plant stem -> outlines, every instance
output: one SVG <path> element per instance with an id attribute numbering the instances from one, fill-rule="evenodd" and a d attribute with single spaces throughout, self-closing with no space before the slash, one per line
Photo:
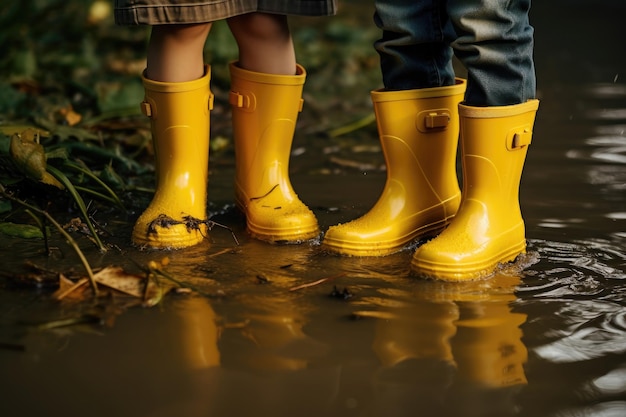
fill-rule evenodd
<path id="1" fill-rule="evenodd" d="M 65 186 L 72 196 L 77 204 L 89 229 L 98 247 L 101 252 L 106 252 L 107 249 L 101 241 L 91 221 L 90 221 L 86 206 L 82 198 L 74 186 L 64 173 L 52 166 L 48 166 L 47 168 L 50 173 Z"/>
<path id="2" fill-rule="evenodd" d="M 21 200 L 14 197 L 5 190 L 4 186 L 0 183 L 0 194 L 5 197 L 25 207 L 29 210 L 44 216 L 44 218 L 57 228 L 58 231 L 63 235 L 67 242 L 74 250 L 80 259 L 87 273 L 91 287 L 95 298 L 98 294 L 97 286 L 93 272 L 86 258 L 76 242 L 49 213 Z"/>

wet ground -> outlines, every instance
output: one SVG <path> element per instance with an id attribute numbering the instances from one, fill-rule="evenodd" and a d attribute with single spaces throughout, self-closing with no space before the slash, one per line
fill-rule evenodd
<path id="1" fill-rule="evenodd" d="M 521 203 L 527 227 L 528 254 L 489 280 L 460 284 L 437 283 L 408 277 L 411 249 L 384 258 L 358 259 L 324 255 L 316 243 L 293 246 L 271 246 L 248 238 L 232 205 L 232 158 L 216 155 L 211 162 L 210 199 L 214 220 L 230 226 L 240 242 L 236 246 L 229 230 L 214 228 L 209 241 L 196 247 L 170 253 L 137 251 L 126 244 L 130 228 L 125 219 L 110 223 L 121 231 L 116 238 L 122 253 L 89 256 L 93 263 L 131 265 L 169 257 L 168 273 L 200 288 L 204 295 L 170 294 L 157 307 L 123 309 L 112 300 L 106 325 L 85 323 L 48 329 L 32 325 L 79 317 L 91 306 L 54 303 L 46 290 L 4 289 L 0 291 L 0 414 L 4 416 L 77 415 L 106 416 L 222 416 L 226 415 L 377 416 L 622 416 L 626 414 L 626 58 L 623 52 L 625 4 L 620 1 L 569 1 L 536 2 L 533 9 L 540 108 L 522 182 Z M 294 188 L 317 214 L 322 228 L 362 215 L 377 198 L 385 178 L 373 125 L 354 133 L 354 141 L 344 140 L 339 148 L 333 139 L 298 135 L 292 164 Z M 5 240 L 2 253 L 6 265 L 13 260 L 41 260 L 34 247 Z M 348 159 L 362 164 L 354 169 L 341 162 Z M 315 286 L 299 286 L 325 279 Z"/>

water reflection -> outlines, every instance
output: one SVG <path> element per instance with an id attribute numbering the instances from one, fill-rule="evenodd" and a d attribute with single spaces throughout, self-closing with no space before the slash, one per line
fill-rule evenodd
<path id="1" fill-rule="evenodd" d="M 567 157 L 573 159 L 589 159 L 600 162 L 604 162 L 614 164 L 626 164 L 626 137 L 622 128 L 620 126 L 621 135 L 592 137 L 585 140 L 585 145 L 589 146 L 591 150 L 572 149 L 566 152 Z M 617 179 L 613 176 L 601 175 L 598 179 L 595 175 L 590 175 L 590 183 L 612 184 L 620 181 L 613 181 Z"/>
<path id="2" fill-rule="evenodd" d="M 376 399 L 374 416 L 379 412 L 389 412 L 393 415 L 410 415 L 417 409 L 446 415 L 461 412 L 465 415 L 506 415 L 516 410 L 512 394 L 527 383 L 524 368 L 528 353 L 522 341 L 521 325 L 526 321 L 526 314 L 514 311 L 512 305 L 517 299 L 514 293 L 521 277 L 499 273 L 490 280 L 456 284 L 428 282 L 419 282 L 411 291 L 392 288 L 380 289 L 380 295 L 368 300 L 375 309 L 360 310 L 354 314 L 363 317 L 376 317 L 376 322 L 373 348 L 382 366 L 377 372 L 374 381 Z M 455 408 L 462 402 L 462 410 Z"/>
<path id="3" fill-rule="evenodd" d="M 589 390 L 598 391 L 606 395 L 621 395 L 626 393 L 626 365 L 623 366 L 611 371 L 606 374 L 591 381 L 589 385 Z"/>
<path id="4" fill-rule="evenodd" d="M 521 281 L 520 272 L 514 267 L 488 280 L 464 283 L 444 283 L 406 279 L 406 254 L 379 260 L 361 259 L 348 262 L 339 257 L 325 258 L 327 265 L 342 265 L 349 281 L 351 288 L 358 296 L 344 304 L 351 316 L 361 320 L 344 322 L 352 335 L 371 327 L 371 353 L 377 362 L 372 362 L 363 347 L 363 336 L 347 342 L 354 359 L 336 362 L 341 353 L 337 349 L 342 343 L 333 332 L 316 331 L 307 326 L 314 315 L 319 321 L 322 307 L 311 302 L 311 294 L 288 291 L 298 282 L 296 277 L 320 259 L 313 248 L 283 248 L 267 263 L 259 264 L 254 244 L 236 259 L 242 276 L 228 286 L 226 298 L 212 300 L 200 297 L 189 297 L 179 300 L 175 311 L 180 323 L 176 327 L 181 348 L 170 353 L 183 355 L 186 369 L 190 369 L 191 387 L 174 407 L 187 410 L 187 415 L 218 415 L 222 412 L 234 413 L 270 412 L 274 415 L 288 415 L 288 406 L 302 415 L 412 415 L 417 409 L 441 415 L 510 415 L 516 411 L 516 392 L 528 382 L 523 368 L 528 356 L 521 330 L 527 316 L 514 308 L 517 298 L 515 292 Z M 355 382 L 347 376 L 356 373 L 362 377 Z M 160 407 L 159 416 L 173 409 Z M 244 395 L 246 402 L 237 402 Z"/>
<path id="5" fill-rule="evenodd" d="M 198 275 L 197 281 L 187 277 L 185 281 L 195 285 L 213 298 L 212 303 L 218 311 L 222 337 L 220 343 L 226 343 L 227 347 L 222 347 L 222 362 L 246 369 L 269 370 L 294 370 L 306 368 L 309 359 L 320 355 L 325 348 L 304 333 L 303 328 L 307 322 L 306 316 L 311 308 L 306 300 L 289 290 L 302 282 L 301 277 L 310 267 L 312 249 L 306 245 L 278 246 L 272 249 L 272 257 L 268 259 L 267 245 L 261 242 L 244 240 L 241 246 L 225 251 L 220 248 L 187 251 L 184 256 L 172 255 L 168 271 L 188 277 Z M 198 303 L 198 315 L 207 317 L 209 307 L 200 308 Z M 193 322 L 194 313 L 190 313 L 189 322 Z"/>
<path id="6" fill-rule="evenodd" d="M 517 293 L 521 300 L 520 308 L 532 318 L 524 327 L 526 344 L 530 357 L 527 375 L 530 383 L 522 398 L 528 415 L 581 416 L 611 416 L 624 415 L 626 408 L 623 400 L 626 390 L 621 380 L 624 376 L 623 368 L 626 349 L 626 289 L 623 284 L 626 274 L 623 268 L 626 260 L 623 238 L 615 236 L 608 239 L 595 238 L 571 242 L 530 241 L 529 248 L 539 253 L 540 263 L 528 271 Z M 560 389 L 564 383 L 568 386 L 567 390 Z"/>
<path id="7" fill-rule="evenodd" d="M 181 355 L 185 364 L 184 368 L 195 370 L 211 368 L 220 365 L 220 353 L 218 349 L 218 323 L 216 314 L 206 299 L 199 297 L 186 297 L 174 305 L 172 311 L 173 315 L 178 318 L 178 324 L 179 338 L 181 342 Z"/>
<path id="8" fill-rule="evenodd" d="M 623 417 L 626 410 L 626 401 L 618 401 L 605 402 L 591 406 L 563 410 L 556 414 L 559 417 Z"/>
<path id="9" fill-rule="evenodd" d="M 185 390 L 180 391 L 167 402 L 147 414 L 152 417 L 177 415 L 188 417 L 259 414 L 264 415 L 287 416 L 295 409 L 300 410 L 297 415 L 314 416 L 324 412 L 330 405 L 339 377 L 335 368 L 315 370 L 306 369 L 310 358 L 324 352 L 322 345 L 311 340 L 303 331 L 304 317 L 282 292 L 282 296 L 268 295 L 248 297 L 237 302 L 242 306 L 241 317 L 247 318 L 240 322 L 230 322 L 223 316 L 218 317 L 205 297 L 183 297 L 174 310 L 179 320 L 175 330 L 178 335 L 179 349 L 169 349 L 170 361 L 181 355 L 183 361 L 178 373 L 183 375 Z"/>
<path id="10" fill-rule="evenodd" d="M 555 363 L 565 363 L 580 362 L 592 359 L 604 357 L 611 354 L 620 354 L 626 352 L 626 312 L 621 305 L 609 302 L 587 301 L 573 301 L 566 306 L 561 307 L 557 314 L 569 322 L 569 327 L 553 331 L 553 336 L 559 336 L 551 342 L 535 348 L 534 352 L 542 358 Z"/>
<path id="11" fill-rule="evenodd" d="M 581 94 L 582 94 L 591 98 L 607 99 L 622 98 L 622 99 L 626 98 L 626 85 L 622 84 L 612 83 L 600 83 L 596 84 L 591 84 L 586 86 L 581 89 Z"/>
<path id="12" fill-rule="evenodd" d="M 581 112 L 584 118 L 596 124 L 592 126 L 592 136 L 584 139 L 584 148 L 569 149 L 566 153 L 567 158 L 614 164 L 619 164 L 610 168 L 594 165 L 590 165 L 588 175 L 590 184 L 614 185 L 620 187 L 624 186 L 625 173 L 623 167 L 618 166 L 626 163 L 626 116 L 626 108 L 621 107 L 626 97 L 626 87 L 622 84 L 600 84 L 583 87 L 583 94 L 587 95 L 589 99 L 585 101 L 585 109 Z"/>

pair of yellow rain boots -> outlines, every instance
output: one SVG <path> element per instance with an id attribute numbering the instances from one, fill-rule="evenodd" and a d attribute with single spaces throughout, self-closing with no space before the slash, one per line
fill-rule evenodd
<path id="1" fill-rule="evenodd" d="M 462 104 L 466 82 L 458 78 L 454 86 L 398 91 L 373 91 L 372 95 L 381 143 L 387 166 L 387 179 L 381 195 L 371 210 L 358 219 L 329 228 L 322 242 L 323 247 L 330 251 L 353 256 L 383 256 L 400 250 L 413 241 L 439 235 L 418 248 L 411 262 L 412 271 L 421 276 L 453 281 L 477 279 L 491 274 L 499 263 L 511 261 L 525 251 L 525 233 L 519 205 L 518 193 L 522 170 L 531 136 L 538 100 L 533 100 L 517 105 L 497 107 L 470 107 Z M 463 193 L 459 192 L 456 170 L 456 156 L 460 133 L 463 174 Z"/>
<path id="2" fill-rule="evenodd" d="M 230 102 L 232 106 L 236 160 L 236 202 L 246 215 L 248 231 L 256 238 L 271 242 L 296 242 L 315 238 L 319 233 L 318 223 L 313 213 L 300 200 L 294 191 L 289 180 L 288 167 L 292 141 L 298 114 L 302 107 L 302 92 L 306 74 L 302 67 L 298 65 L 295 76 L 258 73 L 241 69 L 234 62 L 230 66 L 231 84 Z M 207 234 L 207 219 L 206 208 L 210 129 L 209 114 L 213 104 L 213 96 L 210 91 L 210 67 L 206 66 L 204 77 L 197 80 L 175 83 L 158 82 L 142 77 L 146 96 L 142 104 L 143 113 L 150 117 L 156 161 L 156 191 L 151 203 L 135 224 L 132 239 L 136 245 L 155 248 L 182 248 L 200 243 Z"/>

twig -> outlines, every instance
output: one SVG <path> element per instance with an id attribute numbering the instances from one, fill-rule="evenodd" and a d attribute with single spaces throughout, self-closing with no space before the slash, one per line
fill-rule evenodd
<path id="1" fill-rule="evenodd" d="M 86 258 L 75 241 L 73 239 L 53 217 L 47 212 L 29 204 L 17 198 L 6 192 L 4 186 L 0 183 L 0 194 L 9 199 L 25 207 L 30 210 L 40 214 L 47 220 L 56 227 L 59 232 L 63 235 L 67 242 L 74 250 L 80 259 L 87 273 L 91 287 L 95 297 L 97 297 L 98 293 L 97 285 L 91 268 Z"/>
<path id="2" fill-rule="evenodd" d="M 209 230 L 212 230 L 213 227 L 216 226 L 223 228 L 229 231 L 230 231 L 232 237 L 235 242 L 236 245 L 239 246 L 239 242 L 233 230 L 229 227 L 211 220 L 207 220 L 206 223 Z"/>
<path id="3" fill-rule="evenodd" d="M 316 281 L 300 285 L 289 289 L 290 292 L 297 291 L 301 289 L 307 288 L 335 279 L 346 275 L 346 273 L 342 273 L 337 275 L 320 279 Z"/>
<path id="4" fill-rule="evenodd" d="M 49 330 L 58 328 L 71 326 L 79 324 L 85 324 L 98 323 L 102 320 L 100 318 L 94 315 L 83 315 L 83 316 L 72 318 L 61 319 L 43 323 L 31 325 L 38 330 Z"/>
<path id="5" fill-rule="evenodd" d="M 83 285 L 87 283 L 88 280 L 85 278 L 83 278 L 70 287 L 59 293 L 55 293 L 56 297 L 54 297 L 58 300 L 61 300 L 68 296 L 68 295 L 82 287 Z"/>
<path id="6" fill-rule="evenodd" d="M 223 254 L 225 254 L 233 251 L 233 249 L 231 248 L 228 248 L 224 249 L 215 253 L 208 255 L 207 258 L 211 258 L 219 256 Z"/>

